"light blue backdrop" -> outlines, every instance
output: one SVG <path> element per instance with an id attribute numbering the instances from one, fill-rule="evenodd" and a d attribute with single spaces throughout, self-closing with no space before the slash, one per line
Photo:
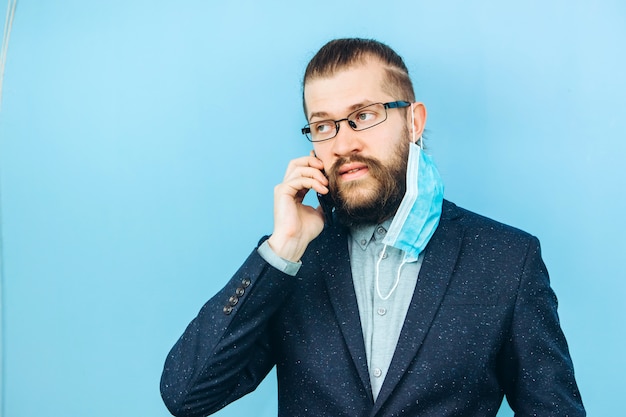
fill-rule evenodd
<path id="1" fill-rule="evenodd" d="M 429 109 L 430 149 L 447 184 L 446 196 L 460 205 L 532 232 L 541 239 L 584 401 L 591 416 L 619 415 L 626 361 L 625 184 L 626 84 L 625 80 L 626 8 L 624 1 L 326 1 L 309 2 L 85 0 L 19 1 L 9 49 L 0 122 L 0 154 L 4 256 L 3 306 L 4 362 L 4 416 L 168 416 L 157 391 L 161 368 L 168 350 L 207 298 L 222 286 L 262 235 L 272 230 L 272 187 L 281 180 L 288 159 L 307 153 L 310 145 L 301 137 L 300 77 L 308 60 L 325 41 L 340 36 L 373 37 L 388 43 L 404 56 L 416 82 L 417 94 Z M 276 416 L 275 382 L 272 375 L 252 394 L 217 415 Z"/>

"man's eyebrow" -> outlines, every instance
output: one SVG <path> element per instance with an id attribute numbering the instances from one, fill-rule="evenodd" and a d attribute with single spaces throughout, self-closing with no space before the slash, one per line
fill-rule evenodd
<path id="1" fill-rule="evenodd" d="M 359 109 L 374 103 L 374 102 L 369 100 L 365 100 L 358 103 L 354 104 L 350 106 L 346 109 L 346 116 L 355 110 Z M 314 118 L 319 118 L 323 120 L 328 120 L 330 117 L 328 112 L 322 111 L 317 112 L 313 112 L 309 117 L 309 121 Z"/>
<path id="2" fill-rule="evenodd" d="M 309 116 L 309 120 L 316 117 L 319 118 L 327 118 L 329 113 L 321 111 L 319 112 L 314 112 Z"/>

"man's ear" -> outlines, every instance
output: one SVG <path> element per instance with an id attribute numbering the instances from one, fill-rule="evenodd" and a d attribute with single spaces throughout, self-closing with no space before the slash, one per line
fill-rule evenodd
<path id="1" fill-rule="evenodd" d="M 415 134 L 413 135 L 411 131 L 411 137 L 413 137 L 417 140 L 421 137 L 425 128 L 427 116 L 426 108 L 424 104 L 420 102 L 414 102 L 410 108 L 409 112 L 413 112 L 413 115 L 407 114 L 408 118 L 409 126 L 412 124 Z"/>

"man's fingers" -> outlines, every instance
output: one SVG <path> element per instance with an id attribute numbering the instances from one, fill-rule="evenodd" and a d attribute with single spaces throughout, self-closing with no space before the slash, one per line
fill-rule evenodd
<path id="1" fill-rule="evenodd" d="M 324 174 L 318 169 L 311 167 L 299 167 L 293 171 L 290 175 L 285 178 L 286 181 L 288 181 L 302 177 L 303 178 L 308 178 L 315 179 L 322 184 L 326 185 L 328 184 L 328 180 Z"/>
<path id="2" fill-rule="evenodd" d="M 311 155 L 295 159 L 291 161 L 288 165 L 285 176 L 285 180 L 294 176 L 292 175 L 302 169 L 313 169 L 321 172 L 324 168 L 323 162 L 314 156 Z"/>
<path id="3" fill-rule="evenodd" d="M 329 191 L 325 183 L 320 182 L 319 178 L 315 178 L 302 176 L 300 176 L 293 179 L 291 179 L 280 184 L 276 187 L 275 191 L 280 194 L 287 194 L 294 197 L 299 193 L 304 190 L 314 189 L 315 191 L 325 195 Z"/>

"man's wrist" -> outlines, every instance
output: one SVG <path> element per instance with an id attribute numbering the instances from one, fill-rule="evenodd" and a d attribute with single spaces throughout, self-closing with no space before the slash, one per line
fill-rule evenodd
<path id="1" fill-rule="evenodd" d="M 299 270 L 302 264 L 301 261 L 294 262 L 287 259 L 283 258 L 276 253 L 271 246 L 268 239 L 261 244 L 257 250 L 260 256 L 273 267 L 288 275 L 295 276 Z"/>
<path id="2" fill-rule="evenodd" d="M 290 261 L 295 263 L 300 261 L 301 257 L 306 249 L 306 244 L 303 248 L 300 244 L 299 246 L 297 239 L 285 239 L 277 236 L 279 235 L 272 234 L 267 241 L 273 252 L 283 259 Z"/>

